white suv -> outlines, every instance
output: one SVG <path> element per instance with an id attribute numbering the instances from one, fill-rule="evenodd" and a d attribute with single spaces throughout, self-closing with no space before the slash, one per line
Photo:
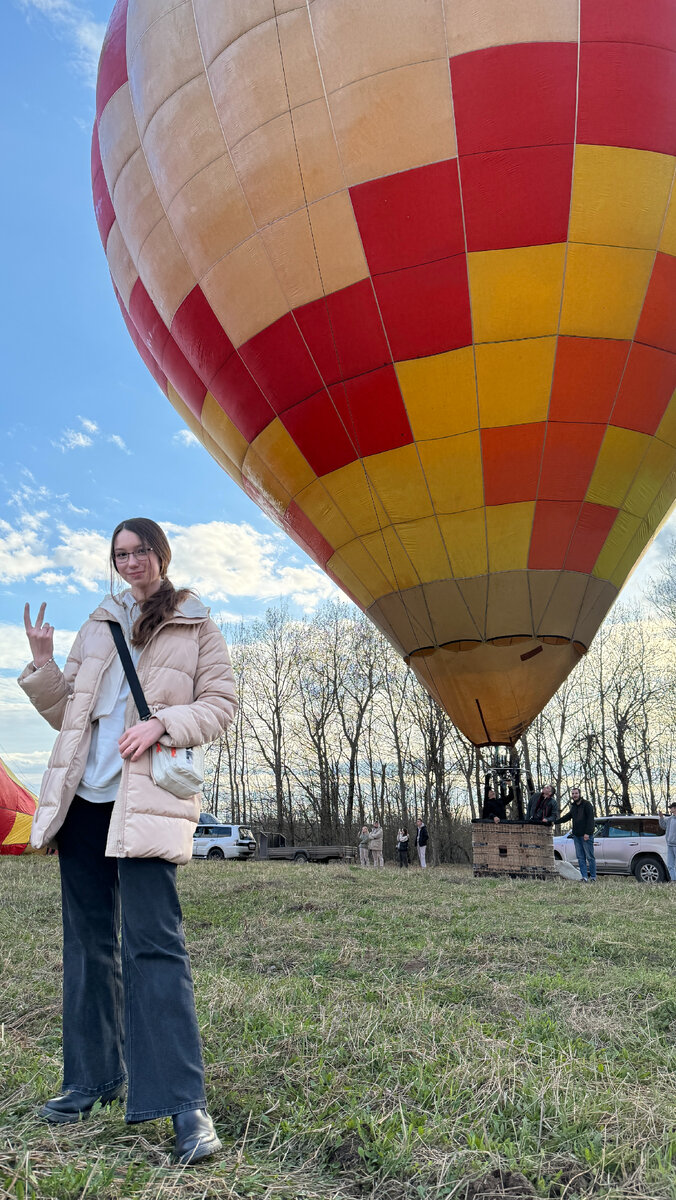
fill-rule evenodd
<path id="1" fill-rule="evenodd" d="M 660 827 L 656 815 L 635 815 L 616 815 L 597 819 L 595 823 L 594 842 L 595 855 L 598 874 L 633 875 L 640 883 L 659 883 L 668 880 L 665 832 Z M 571 832 L 553 839 L 554 857 L 577 865 L 577 858 Z"/>
<path id="2" fill-rule="evenodd" d="M 253 857 L 257 848 L 255 837 L 248 826 L 230 823 L 225 824 L 206 814 L 202 814 L 193 836 L 193 846 L 192 857 L 203 859 L 245 859 Z"/>

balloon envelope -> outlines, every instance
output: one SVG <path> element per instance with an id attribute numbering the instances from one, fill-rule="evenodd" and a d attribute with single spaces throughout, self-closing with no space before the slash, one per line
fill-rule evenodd
<path id="1" fill-rule="evenodd" d="M 322 0 L 232 1 L 119 0 L 111 18 L 99 69 L 91 170 L 97 219 L 122 313 L 138 350 L 169 399 L 216 460 L 368 613 L 468 737 L 476 743 L 514 742 L 584 653 L 624 581 L 672 504 L 676 490 L 676 204 L 672 197 L 676 143 L 676 26 L 670 6 L 653 0 Z"/>
<path id="2" fill-rule="evenodd" d="M 19 855 L 31 850 L 29 843 L 32 821 L 37 805 L 37 797 L 23 785 L 0 758 L 0 855 Z"/>

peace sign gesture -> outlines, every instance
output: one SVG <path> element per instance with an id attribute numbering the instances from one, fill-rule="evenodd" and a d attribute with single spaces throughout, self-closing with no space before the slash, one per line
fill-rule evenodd
<path id="1" fill-rule="evenodd" d="M 33 657 L 33 664 L 38 669 L 50 661 L 53 656 L 53 647 L 54 627 L 43 622 L 46 606 L 46 601 L 41 604 L 34 626 L 31 623 L 29 603 L 25 603 L 24 614 L 24 624 Z"/>

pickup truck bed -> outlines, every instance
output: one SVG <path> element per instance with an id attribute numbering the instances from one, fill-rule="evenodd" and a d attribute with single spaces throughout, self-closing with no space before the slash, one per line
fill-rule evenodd
<path id="1" fill-rule="evenodd" d="M 264 838 L 259 838 L 259 857 L 271 860 L 283 860 L 301 863 L 312 862 L 328 862 L 334 860 L 340 860 L 348 862 L 356 861 L 356 847 L 339 845 L 274 845 L 266 844 Z M 282 837 L 272 835 L 269 841 L 284 841 Z"/>

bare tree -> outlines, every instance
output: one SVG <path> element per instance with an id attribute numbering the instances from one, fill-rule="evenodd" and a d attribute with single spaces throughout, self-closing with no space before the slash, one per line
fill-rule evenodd
<path id="1" fill-rule="evenodd" d="M 272 774 L 276 809 L 275 817 L 277 829 L 281 832 L 284 828 L 287 766 L 288 757 L 286 733 L 290 715 L 293 709 L 296 680 L 294 665 L 298 649 L 298 628 L 290 619 L 285 604 L 267 610 L 265 620 L 252 623 L 248 637 L 248 667 L 249 673 L 246 710 L 248 734 L 254 741 L 260 755 Z"/>

